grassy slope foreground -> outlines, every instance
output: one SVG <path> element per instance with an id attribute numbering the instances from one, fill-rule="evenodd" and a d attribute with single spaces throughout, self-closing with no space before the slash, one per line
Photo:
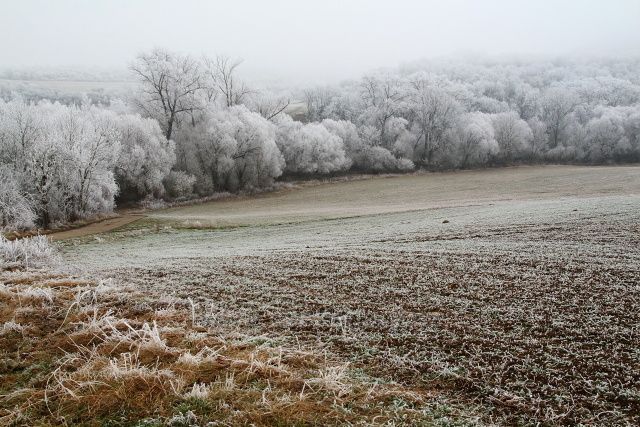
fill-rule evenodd
<path id="1" fill-rule="evenodd" d="M 252 337 L 198 324 L 191 299 L 159 298 L 110 281 L 90 279 L 59 272 L 57 255 L 47 244 L 46 237 L 40 237 L 13 242 L 0 240 L 0 425 L 134 425 L 161 426 L 219 425 L 410 424 L 435 423 L 450 413 L 438 414 L 436 400 L 428 393 L 388 382 L 381 382 L 319 353 L 280 345 L 264 336 Z"/>
<path id="2" fill-rule="evenodd" d="M 86 280 L 3 273 L 4 325 L 5 370 L 17 386 L 3 387 L 4 417 L 37 416 L 49 422 L 83 416 L 140 419 L 143 415 L 164 422 L 288 424 L 414 424 L 419 423 L 637 425 L 640 421 L 640 309 L 640 167 L 529 167 L 509 169 L 382 178 L 306 187 L 253 198 L 235 199 L 163 211 L 110 233 L 61 242 L 67 273 L 113 279 L 113 288 L 92 284 L 50 286 L 57 280 Z M 42 355 L 44 347 L 63 350 L 62 362 L 19 359 L 20 354 Z M 147 394 L 160 374 L 167 375 L 151 399 Z M 230 374 L 239 388 L 230 395 L 226 387 Z M 59 319 L 44 326 L 38 316 Z M 106 404 L 90 396 L 111 396 Z M 135 378 L 124 390 L 122 378 Z M 5 347 L 17 342 L 22 348 Z"/>

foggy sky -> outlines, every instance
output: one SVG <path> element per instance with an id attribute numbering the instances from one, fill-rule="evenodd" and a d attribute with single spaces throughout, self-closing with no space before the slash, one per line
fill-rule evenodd
<path id="1" fill-rule="evenodd" d="M 405 0 L 255 0 L 197 1 L 171 0 L 85 0 L 0 0 L 0 67 L 42 66 L 78 66 L 123 68 L 142 50 L 158 47 L 195 54 L 226 54 L 244 59 L 244 73 L 253 78 L 282 78 L 298 81 L 328 82 L 357 76 L 373 68 L 398 65 L 402 62 L 445 55 L 469 54 L 490 55 L 619 55 L 640 53 L 640 0 L 445 0 L 435 1 Z"/>

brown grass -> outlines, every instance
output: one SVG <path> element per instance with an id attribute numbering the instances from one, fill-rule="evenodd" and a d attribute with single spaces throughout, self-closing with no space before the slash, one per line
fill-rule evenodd
<path id="1" fill-rule="evenodd" d="M 418 424 L 432 421 L 428 392 L 408 389 L 395 384 L 377 382 L 370 378 L 357 375 L 349 366 L 333 362 L 317 353 L 275 345 L 264 337 L 250 337 L 230 334 L 219 335 L 214 330 L 195 325 L 190 303 L 178 300 L 150 300 L 130 289 L 109 283 L 37 272 L 5 272 L 0 274 L 0 375 L 0 425 L 132 425 L 143 420 L 152 424 L 184 425 L 217 422 L 223 425 L 277 425 Z"/>

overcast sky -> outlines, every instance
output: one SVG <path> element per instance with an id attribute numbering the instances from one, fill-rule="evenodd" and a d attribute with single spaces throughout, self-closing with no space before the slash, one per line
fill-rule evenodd
<path id="1" fill-rule="evenodd" d="M 251 77 L 282 78 L 300 81 L 326 82 L 353 77 L 373 68 L 397 65 L 406 61 L 452 54 L 529 55 L 604 54 L 640 54 L 640 0 L 439 0 L 261 0 L 193 1 L 177 0 L 0 0 L 0 66 L 73 66 L 124 67 L 139 51 L 158 46 L 195 54 L 222 53 L 243 58 L 245 73 Z"/>

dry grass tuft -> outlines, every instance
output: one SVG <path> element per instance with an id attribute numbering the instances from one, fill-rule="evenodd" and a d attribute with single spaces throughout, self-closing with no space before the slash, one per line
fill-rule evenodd
<path id="1" fill-rule="evenodd" d="M 213 331 L 195 325 L 189 302 L 146 300 L 132 289 L 73 277 L 54 276 L 40 272 L 5 272 L 0 274 L 0 348 L 2 384 L 0 388 L 0 425 L 100 425 L 130 425 L 142 422 L 158 425 L 200 425 L 213 422 L 229 425 L 413 424 L 431 421 L 431 415 L 426 404 L 427 395 L 390 384 L 377 384 L 368 378 L 355 376 L 348 366 L 334 363 L 317 354 L 273 345 L 263 337 L 219 336 Z"/>
<path id="2" fill-rule="evenodd" d="M 56 261 L 57 255 L 54 247 L 50 246 L 48 238 L 40 235 L 16 240 L 9 240 L 0 234 L 0 271 L 5 270 L 15 270 L 44 267 L 49 265 Z"/>

